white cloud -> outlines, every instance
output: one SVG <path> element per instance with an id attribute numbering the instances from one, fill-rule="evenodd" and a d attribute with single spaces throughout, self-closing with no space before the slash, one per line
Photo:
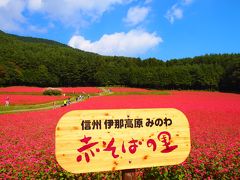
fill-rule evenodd
<path id="1" fill-rule="evenodd" d="M 68 25 L 79 28 L 79 26 L 86 24 L 95 20 L 102 16 L 102 14 L 112 8 L 114 5 L 121 4 L 129 3 L 131 0 L 101 0 L 101 2 L 98 0 L 88 0 L 90 1 L 82 0 L 42 0 L 42 11 L 46 13 L 51 18 L 60 21 L 65 25 Z"/>
<path id="2" fill-rule="evenodd" d="M 181 19 L 183 18 L 183 14 L 185 7 L 193 3 L 194 0 L 181 0 L 181 2 L 179 3 L 174 4 L 167 12 L 165 16 L 169 21 L 169 22 L 173 24 L 176 19 Z"/>
<path id="3" fill-rule="evenodd" d="M 135 7 L 131 7 L 128 11 L 127 16 L 124 20 L 126 23 L 132 26 L 136 25 L 144 21 L 148 14 L 150 10 L 150 9 L 146 7 L 141 7 L 137 6 Z"/>
<path id="4" fill-rule="evenodd" d="M 111 34 L 106 34 L 101 37 L 98 41 L 92 42 L 90 40 L 86 40 L 84 37 L 75 35 L 71 38 L 68 44 L 69 46 L 83 50 L 87 51 L 92 52 L 98 53 L 102 55 L 108 55 L 129 56 L 134 56 L 145 53 L 149 50 L 153 48 L 163 41 L 161 37 L 158 36 L 154 33 L 149 33 L 145 31 L 141 30 L 137 30 L 135 29 L 125 33 L 123 32 Z"/>
<path id="5" fill-rule="evenodd" d="M 42 0 L 29 0 L 28 3 L 28 8 L 33 11 L 36 11 L 41 9 L 43 4 L 42 5 Z"/>
<path id="6" fill-rule="evenodd" d="M 183 16 L 183 12 L 182 8 L 178 7 L 176 3 L 175 5 L 172 6 L 171 9 L 168 10 L 165 17 L 169 20 L 170 23 L 174 23 L 175 19 L 181 19 Z"/>
<path id="7" fill-rule="evenodd" d="M 29 28 L 30 31 L 37 33 L 47 33 L 48 31 L 48 29 L 47 28 L 43 28 L 32 25 L 30 25 Z"/>
<path id="8" fill-rule="evenodd" d="M 184 5 L 188 5 L 192 3 L 194 1 L 192 0 L 182 0 L 182 1 Z"/>
<path id="9" fill-rule="evenodd" d="M 151 0 L 145 0 L 145 2 L 143 3 L 148 4 L 152 2 L 152 0 Z"/>
<path id="10" fill-rule="evenodd" d="M 25 7 L 25 2 L 22 0 L 1 0 L 0 9 L 0 28 L 3 30 L 8 31 L 21 31 L 21 24 L 26 22 L 26 18 L 22 15 L 22 13 Z"/>
<path id="11" fill-rule="evenodd" d="M 48 25 L 44 27 L 39 26 L 31 25 L 28 26 L 28 30 L 35 33 L 41 33 L 39 34 L 47 33 L 49 30 L 50 29 L 54 28 L 56 26 L 51 22 L 49 23 L 48 24 Z"/>
<path id="12" fill-rule="evenodd" d="M 8 3 L 10 0 L 0 0 L 0 7 L 5 7 Z"/>
<path id="13" fill-rule="evenodd" d="M 71 26 L 77 29 L 98 19 L 102 16 L 103 13 L 111 9 L 115 5 L 130 3 L 133 0 L 101 0 L 101 2 L 98 0 L 88 0 L 90 1 L 84 0 L 0 0 L 0 28 L 6 31 L 18 31 L 23 30 L 22 26 L 25 25 L 29 29 L 35 29 L 28 26 L 32 26 L 27 23 L 27 17 L 24 12 L 29 11 L 32 13 L 36 12 L 44 14 L 44 16 L 49 18 L 52 22 L 52 20 L 59 21 L 65 26 Z"/>

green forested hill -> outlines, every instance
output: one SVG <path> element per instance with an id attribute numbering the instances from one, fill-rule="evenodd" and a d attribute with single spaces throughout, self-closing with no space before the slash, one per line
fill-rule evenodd
<path id="1" fill-rule="evenodd" d="M 240 91 L 240 54 L 217 54 L 200 56 L 192 58 L 178 59 L 170 60 L 166 62 L 152 58 L 144 60 L 137 58 L 101 56 L 97 54 L 86 52 L 72 48 L 57 42 L 43 39 L 17 36 L 8 34 L 0 31 L 0 86 L 19 85 L 48 86 L 94 86 L 121 85 L 135 87 L 141 87 L 165 89 L 200 89 L 213 90 Z"/>

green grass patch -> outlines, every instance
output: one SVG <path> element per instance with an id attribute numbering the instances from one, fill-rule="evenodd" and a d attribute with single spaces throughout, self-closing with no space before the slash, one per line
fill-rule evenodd
<path id="1" fill-rule="evenodd" d="M 36 110 L 53 109 L 54 107 L 53 101 L 51 102 L 50 102 L 42 104 L 25 105 L 11 105 L 7 107 L 5 106 L 0 106 L 0 114 L 5 114 L 20 112 L 32 111 Z M 57 100 L 59 101 L 55 101 L 55 108 L 61 107 L 63 105 L 63 101 L 65 100 Z M 76 97 L 71 97 L 71 102 L 75 102 Z"/>
<path id="2" fill-rule="evenodd" d="M 0 114 L 7 114 L 12 113 L 23 112 L 39 110 L 43 110 L 52 109 L 54 108 L 53 102 L 54 101 L 42 104 L 24 105 L 11 105 L 7 107 L 3 105 L 4 106 L 0 106 Z M 125 95 L 170 95 L 170 92 L 168 91 L 158 91 L 140 92 L 112 92 L 106 91 L 108 92 L 103 92 L 99 94 L 93 93 L 84 95 L 84 100 L 88 98 L 88 95 L 93 96 L 99 95 L 102 96 L 107 96 L 120 95 L 118 96 Z M 64 100 L 57 100 L 59 101 L 55 101 L 55 108 L 58 108 L 62 106 Z M 66 94 L 67 96 L 71 96 L 71 102 L 76 102 L 76 100 L 77 94 Z M 23 93 L 19 93 L 20 94 L 22 94 L 24 94 Z M 25 94 L 29 94 L 28 93 L 24 93 Z"/>
<path id="3" fill-rule="evenodd" d="M 148 92 L 113 92 L 109 94 L 105 94 L 108 96 L 119 95 L 170 95 L 170 92 L 166 91 L 150 91 Z"/>
<path id="4" fill-rule="evenodd" d="M 0 114 L 11 113 L 19 112 L 30 111 L 44 109 L 53 109 L 53 102 L 49 102 L 49 103 L 40 104 L 28 105 L 11 105 L 7 107 L 5 106 L 0 106 Z M 58 105 L 63 104 L 63 101 L 56 101 L 56 106 L 60 106 Z"/>

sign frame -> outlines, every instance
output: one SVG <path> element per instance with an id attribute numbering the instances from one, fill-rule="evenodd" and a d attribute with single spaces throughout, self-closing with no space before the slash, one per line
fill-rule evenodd
<path id="1" fill-rule="evenodd" d="M 182 163 L 188 156 L 191 150 L 190 135 L 190 130 L 188 121 L 185 115 L 179 110 L 172 108 L 150 108 L 146 109 L 114 109 L 92 110 L 77 110 L 71 111 L 63 115 L 56 126 L 56 133 L 55 153 L 57 161 L 61 167 L 70 172 L 75 173 L 80 173 L 123 170 L 159 166 L 173 165 Z M 132 120 L 132 126 L 126 124 L 128 120 Z M 118 124 L 109 125 L 109 122 L 115 122 Z M 91 126 L 89 127 L 89 121 Z"/>

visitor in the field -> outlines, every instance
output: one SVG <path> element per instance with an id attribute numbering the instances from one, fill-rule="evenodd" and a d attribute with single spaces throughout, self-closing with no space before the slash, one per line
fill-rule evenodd
<path id="1" fill-rule="evenodd" d="M 56 103 L 57 102 L 53 101 L 53 109 L 57 108 L 56 107 Z"/>
<path id="2" fill-rule="evenodd" d="M 64 100 L 64 105 L 62 106 L 67 106 L 67 100 Z"/>
<path id="3" fill-rule="evenodd" d="M 10 100 L 8 96 L 7 97 L 5 101 L 5 106 L 9 106 L 10 104 Z"/>
<path id="4" fill-rule="evenodd" d="M 80 101 L 82 101 L 84 97 L 83 95 L 80 95 L 79 98 Z"/>
<path id="5" fill-rule="evenodd" d="M 70 97 L 69 99 L 68 97 L 67 104 L 68 105 L 72 104 L 71 103 Z"/>

